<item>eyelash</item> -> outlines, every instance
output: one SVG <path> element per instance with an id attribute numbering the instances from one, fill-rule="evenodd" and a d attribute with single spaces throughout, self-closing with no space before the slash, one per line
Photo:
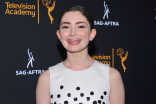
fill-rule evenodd
<path id="1" fill-rule="evenodd" d="M 62 29 L 70 28 L 68 26 L 63 26 Z M 78 28 L 85 28 L 85 26 L 78 26 Z"/>
<path id="2" fill-rule="evenodd" d="M 64 26 L 61 28 L 68 28 L 68 26 Z"/>
<path id="3" fill-rule="evenodd" d="M 84 26 L 80 26 L 77 28 L 86 28 Z"/>

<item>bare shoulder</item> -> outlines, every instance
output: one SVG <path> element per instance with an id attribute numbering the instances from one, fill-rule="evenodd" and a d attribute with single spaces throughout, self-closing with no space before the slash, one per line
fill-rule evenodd
<path id="1" fill-rule="evenodd" d="M 50 78 L 49 71 L 50 70 L 48 70 L 44 71 L 39 77 L 39 80 L 48 80 Z"/>
<path id="2" fill-rule="evenodd" d="M 40 76 L 39 76 L 37 85 L 36 90 L 36 104 L 49 104 L 50 100 L 50 91 L 49 93 L 50 87 L 50 79 L 49 70 L 44 71 Z"/>
<path id="3" fill-rule="evenodd" d="M 123 85 L 123 83 L 122 78 L 120 73 L 117 69 L 110 67 L 109 73 L 110 85 L 111 89 L 113 89 L 115 87 Z"/>
<path id="4" fill-rule="evenodd" d="M 125 96 L 124 87 L 121 75 L 117 69 L 110 67 L 109 73 L 110 77 L 109 76 L 110 80 L 110 100 L 111 104 L 125 104 Z"/>
<path id="5" fill-rule="evenodd" d="M 46 86 L 47 86 L 48 89 L 49 87 L 48 86 L 50 85 L 50 79 L 49 70 L 44 71 L 40 76 L 39 75 L 37 87 Z"/>
<path id="6" fill-rule="evenodd" d="M 116 78 L 120 79 L 121 78 L 121 74 L 120 73 L 117 69 L 110 67 L 109 70 L 110 79 L 116 79 Z"/>

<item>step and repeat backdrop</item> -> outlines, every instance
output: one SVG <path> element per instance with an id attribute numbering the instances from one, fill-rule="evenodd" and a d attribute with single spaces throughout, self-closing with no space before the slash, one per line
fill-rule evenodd
<path id="1" fill-rule="evenodd" d="M 1 0 L 0 3 L 0 104 L 35 104 L 35 97 L 37 81 L 40 74 L 52 66 L 62 61 L 66 58 L 66 52 L 59 41 L 56 35 L 57 25 L 57 21 L 60 14 L 66 7 L 73 5 L 80 5 L 85 7 L 92 13 L 94 20 L 94 24 L 97 31 L 97 35 L 93 42 L 90 42 L 89 48 L 92 58 L 117 69 L 121 74 L 125 88 L 125 100 L 126 104 L 156 104 L 155 95 L 156 97 L 156 86 L 155 82 L 156 78 L 156 69 L 155 71 L 156 56 L 156 1 L 146 0 L 139 1 L 137 0 L 130 1 L 112 0 Z"/>

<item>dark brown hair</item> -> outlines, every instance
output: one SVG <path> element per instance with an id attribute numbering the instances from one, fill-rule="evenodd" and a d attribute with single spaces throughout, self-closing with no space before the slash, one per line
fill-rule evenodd
<path id="1" fill-rule="evenodd" d="M 85 8 L 81 6 L 69 6 L 71 7 L 67 7 L 61 14 L 58 20 L 57 29 L 58 31 L 60 26 L 61 20 L 62 18 L 65 13 L 72 11 L 74 12 L 75 11 L 80 11 L 82 14 L 83 15 L 86 17 L 90 25 L 90 28 L 91 30 L 94 29 L 94 21 L 92 16 L 89 11 Z"/>

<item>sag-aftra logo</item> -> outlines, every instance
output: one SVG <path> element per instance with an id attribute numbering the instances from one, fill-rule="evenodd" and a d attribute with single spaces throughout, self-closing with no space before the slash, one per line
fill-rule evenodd
<path id="1" fill-rule="evenodd" d="M 28 62 L 26 68 L 28 69 L 22 70 L 16 70 L 15 74 L 16 72 L 16 75 L 35 75 L 42 74 L 44 72 L 44 68 L 43 70 L 38 70 L 37 68 L 37 70 L 32 67 L 34 67 L 33 63 L 35 60 L 32 52 L 29 51 L 29 47 L 27 51 L 28 57 Z M 23 67 L 23 69 L 24 69 L 24 68 Z"/>
<path id="2" fill-rule="evenodd" d="M 106 19 L 109 19 L 109 15 L 110 11 L 108 6 L 105 2 L 105 0 L 103 4 L 104 6 L 104 11 L 103 20 L 98 21 L 100 20 L 95 20 L 94 23 L 94 25 L 99 25 L 112 26 L 119 26 L 119 22 L 117 21 L 106 21 Z M 104 22 L 104 20 L 105 20 L 105 21 Z"/>

